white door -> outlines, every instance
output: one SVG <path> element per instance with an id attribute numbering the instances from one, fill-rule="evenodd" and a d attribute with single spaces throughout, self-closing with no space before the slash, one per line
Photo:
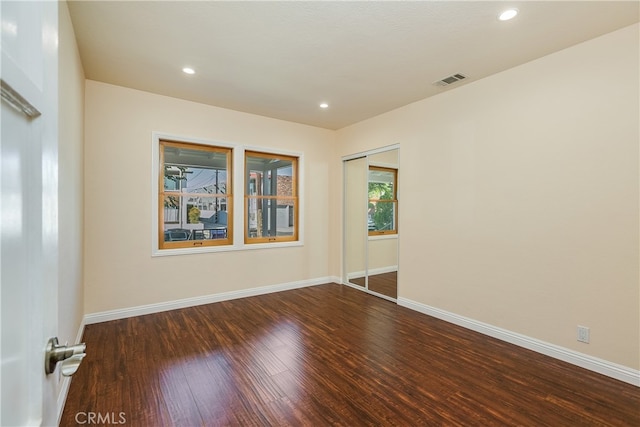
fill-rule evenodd
<path id="1" fill-rule="evenodd" d="M 2 84 L 0 158 L 0 320 L 1 324 L 0 419 L 0 426 L 52 425 L 57 422 L 56 399 L 59 379 L 56 374 L 46 376 L 44 370 L 44 348 L 49 337 L 55 335 L 57 324 L 57 249 L 58 245 L 57 204 L 57 2 L 31 2 L 2 0 L 0 4 L 1 36 L 1 50 L 0 76 Z"/>

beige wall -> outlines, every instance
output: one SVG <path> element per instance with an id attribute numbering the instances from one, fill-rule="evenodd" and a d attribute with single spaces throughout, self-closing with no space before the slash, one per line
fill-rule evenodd
<path id="1" fill-rule="evenodd" d="M 265 286 L 322 278 L 329 276 L 329 222 L 326 215 L 329 210 L 329 167 L 336 133 L 331 131 L 228 110 L 87 80 L 86 84 L 85 195 L 85 312 L 92 313 Z M 304 186 L 305 244 L 301 247 L 293 247 L 159 257 L 151 257 L 151 217 L 155 211 L 151 204 L 152 131 L 197 138 L 300 152 L 304 154 Z"/>
<path id="2" fill-rule="evenodd" d="M 640 327 L 638 176 L 639 142 L 638 24 L 363 122 L 334 132 L 174 99 L 87 80 L 85 114 L 85 313 L 89 313 L 342 274 L 342 156 L 399 143 L 400 153 L 399 296 L 625 366 L 639 369 Z M 151 258 L 151 131 L 218 141 L 305 152 L 305 246 L 298 247 Z M 575 340 L 577 324 L 591 327 L 591 344 L 580 344 Z"/>
<path id="3" fill-rule="evenodd" d="M 58 82 L 59 86 L 58 187 L 59 264 L 58 271 L 58 335 L 60 342 L 75 342 L 84 312 L 83 307 L 83 146 L 84 120 L 84 75 L 66 2 L 59 2 L 59 59 Z"/>
<path id="4" fill-rule="evenodd" d="M 640 368 L 639 201 L 639 25 L 634 25 L 482 80 L 453 89 L 339 131 L 332 174 L 338 173 L 341 156 L 396 143 L 400 143 L 400 267 L 398 296 L 635 369 Z M 591 344 L 576 342 L 576 325 L 591 327 Z M 340 265 L 340 253 L 334 252 L 330 262 L 333 269 Z M 332 205 L 341 205 L 340 195 L 334 194 Z M 333 214 L 333 220 L 340 223 L 342 218 Z"/>

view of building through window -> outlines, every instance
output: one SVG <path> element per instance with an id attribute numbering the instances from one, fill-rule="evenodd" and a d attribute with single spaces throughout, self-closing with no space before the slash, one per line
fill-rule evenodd
<path id="1" fill-rule="evenodd" d="M 233 245 L 233 225 L 232 148 L 159 139 L 158 214 L 158 249 L 192 248 L 211 246 Z M 298 181 L 299 158 L 295 156 L 246 151 L 244 158 L 244 244 L 286 242 L 297 241 L 299 216 Z M 237 220 L 243 217 L 239 214 Z"/>
<path id="2" fill-rule="evenodd" d="M 161 194 L 160 223 L 162 228 L 160 235 L 160 248 L 188 247 L 231 243 L 231 184 L 229 174 L 231 159 L 231 149 L 194 144 L 160 141 L 161 170 Z"/>
<path id="3" fill-rule="evenodd" d="M 245 179 L 246 183 L 245 196 L 245 213 L 246 217 L 245 242 L 249 243 L 297 240 L 297 222 L 298 208 L 297 185 L 297 158 L 288 156 L 251 152 L 246 152 L 245 163 Z"/>

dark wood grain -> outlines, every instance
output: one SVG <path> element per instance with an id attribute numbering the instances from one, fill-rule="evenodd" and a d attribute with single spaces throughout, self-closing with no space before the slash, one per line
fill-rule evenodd
<path id="1" fill-rule="evenodd" d="M 329 284 L 86 326 L 84 338 L 88 355 L 73 379 L 60 425 L 74 426 L 77 413 L 124 413 L 127 425 L 138 426 L 441 426 L 640 426 L 640 388 L 586 370 L 406 309 L 393 303 L 344 286 Z"/>

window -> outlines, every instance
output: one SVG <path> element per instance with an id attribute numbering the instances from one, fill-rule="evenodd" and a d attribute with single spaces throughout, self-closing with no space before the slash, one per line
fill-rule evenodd
<path id="1" fill-rule="evenodd" d="M 225 245 L 232 244 L 233 217 L 232 212 L 233 201 L 232 196 L 231 173 L 232 150 L 228 148 L 188 143 L 159 140 L 159 195 L 158 200 L 159 248 L 163 249 Z"/>
<path id="2" fill-rule="evenodd" d="M 261 243 L 291 241 L 298 241 L 298 212 L 299 208 L 298 189 L 298 157 L 245 151 L 245 243 Z"/>
<path id="3" fill-rule="evenodd" d="M 397 169 L 370 166 L 368 176 L 368 228 L 370 236 L 392 234 L 397 234 L 397 213 L 398 209 L 397 190 Z"/>
<path id="4" fill-rule="evenodd" d="M 301 192 L 303 180 L 304 154 L 296 152 L 279 152 L 268 149 L 249 147 L 232 143 L 210 141 L 154 132 L 152 139 L 153 170 L 152 195 L 152 256 L 168 256 L 185 254 L 250 250 L 263 247 L 302 246 L 304 237 L 302 204 L 304 199 Z"/>

